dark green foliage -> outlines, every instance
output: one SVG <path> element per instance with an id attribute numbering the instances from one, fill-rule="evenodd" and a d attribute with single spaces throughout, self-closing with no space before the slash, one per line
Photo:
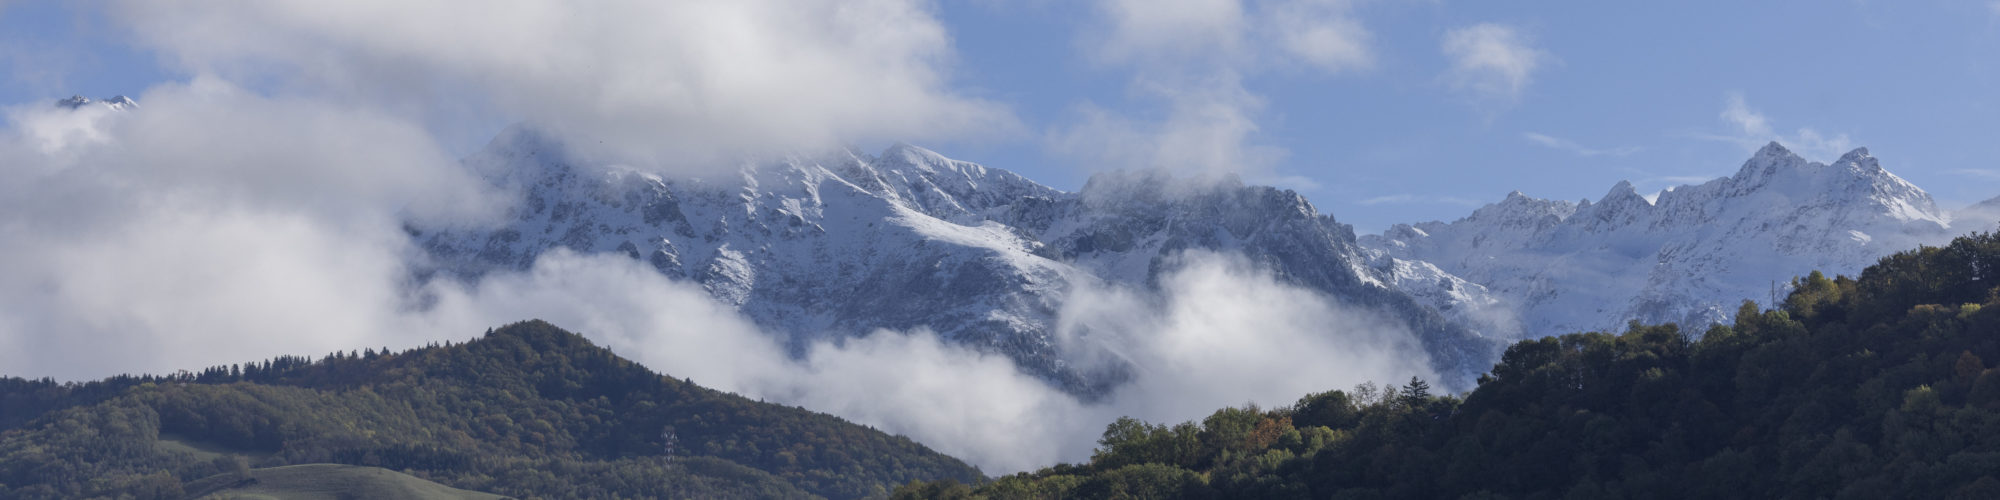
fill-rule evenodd
<path id="1" fill-rule="evenodd" d="M 964 498 L 2000 498 L 2000 372 L 1985 360 L 2000 359 L 2000 237 L 1977 233 L 1940 248 L 1925 247 L 1886 258 L 1854 279 L 1813 274 L 1797 280 L 1780 308 L 1766 311 L 1746 301 L 1733 326 L 1714 325 L 1697 338 L 1675 325 L 1631 325 L 1623 334 L 1582 333 L 1518 342 L 1464 400 L 1433 395 L 1420 379 L 1398 387 L 1310 394 L 1289 408 L 1224 409 L 1199 423 L 1170 427 L 1123 419 L 1108 429 L 1092 462 L 1009 476 L 953 495 Z"/>
<path id="2" fill-rule="evenodd" d="M 123 377 L 80 385 L 0 378 L 0 401 L 27 403 L 1 412 L 11 427 L 0 429 L 0 498 L 176 497 L 181 482 L 239 470 L 238 457 L 248 458 L 244 466 L 331 463 L 382 467 L 458 488 L 525 497 L 569 498 L 632 497 L 782 498 L 815 495 L 843 499 L 885 494 L 889 488 L 916 480 L 982 480 L 977 470 L 910 441 L 801 409 L 761 403 L 660 375 L 543 322 L 527 322 L 503 327 L 476 341 L 400 352 L 337 353 L 317 361 L 291 357 L 163 377 Z"/>

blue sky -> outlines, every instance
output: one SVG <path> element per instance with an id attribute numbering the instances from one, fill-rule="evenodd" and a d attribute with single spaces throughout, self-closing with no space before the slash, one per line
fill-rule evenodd
<path id="1" fill-rule="evenodd" d="M 1146 2 L 1145 9 L 1121 9 L 1121 1 L 1085 2 L 963 0 L 917 5 L 943 32 L 944 48 L 920 58 L 935 66 L 941 95 L 978 100 L 1007 117 L 991 129 L 908 139 L 954 157 L 1009 169 L 1059 188 L 1076 189 L 1095 170 L 1180 162 L 1183 170 L 1236 172 L 1251 180 L 1298 189 L 1323 210 L 1368 232 L 1398 222 L 1456 218 L 1515 189 L 1544 198 L 1598 198 L 1619 179 L 1633 180 L 1643 192 L 1730 173 L 1758 144 L 1777 139 L 1809 158 L 1826 161 L 1850 147 L 1866 146 L 1891 169 L 1953 207 L 2000 195 L 2000 68 L 2000 3 L 1977 1 L 1566 2 L 1274 1 L 1185 0 Z M 223 65 L 187 61 L 205 54 L 146 34 L 145 22 L 110 13 L 121 4 L 0 1 L 0 103 L 31 103 L 70 95 L 140 94 L 159 83 L 187 81 Z M 447 151 L 462 155 L 522 111 L 503 110 L 472 119 L 432 120 Z M 1294 22 L 1323 29 L 1319 53 L 1287 46 Z M 237 81 L 254 92 L 293 93 L 299 88 L 248 76 Z M 889 133 L 853 137 L 850 141 L 874 149 L 900 137 Z"/>

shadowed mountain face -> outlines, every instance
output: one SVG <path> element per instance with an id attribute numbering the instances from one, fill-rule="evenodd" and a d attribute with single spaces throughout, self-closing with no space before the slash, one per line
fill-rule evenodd
<path id="1" fill-rule="evenodd" d="M 656 373 L 544 322 L 510 324 L 471 342 L 394 353 L 342 353 L 316 361 L 291 357 L 170 377 L 119 377 L 82 385 L 0 378 L 0 498 L 74 498 L 128 494 L 177 498 L 184 482 L 226 472 L 236 457 L 247 467 L 332 463 L 386 468 L 455 488 L 523 497 L 575 498 L 634 497 L 718 498 L 864 497 L 913 480 L 978 480 L 978 470 L 903 438 L 802 409 L 752 401 Z"/>
<path id="2" fill-rule="evenodd" d="M 575 163 L 559 147 L 525 128 L 514 128 L 467 161 L 521 199 L 501 226 L 411 227 L 439 271 L 470 279 L 497 269 L 524 270 L 541 254 L 562 247 L 585 253 L 618 253 L 646 262 L 665 276 L 695 282 L 798 350 L 816 340 L 853 336 L 879 329 L 931 329 L 953 342 L 1008 356 L 1028 370 L 1078 394 L 1099 395 L 1121 380 L 1122 368 L 1074 364 L 1057 326 L 1065 301 L 1078 286 L 1112 285 L 1149 290 L 1183 251 L 1200 250 L 1241 255 L 1286 282 L 1390 319 L 1421 342 L 1447 385 L 1463 387 L 1494 361 L 1499 345 L 1461 328 L 1388 284 L 1393 274 L 1365 265 L 1351 228 L 1319 213 L 1306 199 L 1290 191 L 1244 185 L 1232 178 L 1193 180 L 1148 173 L 1100 173 L 1077 194 L 1054 190 L 1005 171 L 956 160 L 903 144 L 875 156 L 850 151 L 745 164 L 724 178 L 669 178 L 635 170 Z"/>

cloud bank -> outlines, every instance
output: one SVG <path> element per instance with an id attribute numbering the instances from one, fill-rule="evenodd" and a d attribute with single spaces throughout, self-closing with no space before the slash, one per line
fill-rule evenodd
<path id="1" fill-rule="evenodd" d="M 1240 259 L 1218 254 L 1191 254 L 1183 258 L 1154 291 L 1083 287 L 1065 305 L 1058 333 L 1075 361 L 1089 367 L 1116 363 L 1131 368 L 1134 377 L 1097 403 L 1085 403 L 1018 369 L 1009 358 L 945 343 L 929 331 L 877 331 L 863 337 L 813 343 L 800 360 L 789 357 L 773 333 L 763 332 L 733 310 L 715 303 L 698 285 L 669 280 L 636 261 L 619 255 L 582 255 L 559 251 L 543 256 L 529 272 L 493 276 L 472 287 L 433 283 L 427 291 L 438 298 L 434 309 L 413 315 L 408 322 L 461 331 L 522 317 L 539 317 L 580 332 L 620 353 L 676 377 L 755 398 L 814 409 L 909 437 L 995 473 L 1009 473 L 1065 461 L 1083 461 L 1106 424 L 1122 415 L 1173 422 L 1199 418 L 1221 407 L 1249 402 L 1283 406 L 1308 393 L 1373 381 L 1396 382 L 1415 376 L 1435 380 L 1426 355 L 1408 332 L 1387 320 L 1341 306 L 1312 291 L 1285 285 Z"/>
<path id="2" fill-rule="evenodd" d="M 1004 106 L 958 93 L 950 84 L 951 40 L 926 1 L 916 0 L 787 1 L 753 0 L 667 2 L 631 0 L 583 3 L 363 0 L 334 2 L 281 0 L 253 2 L 119 2 L 109 14 L 131 28 L 140 44 L 152 48 L 181 70 L 379 109 L 404 110 L 430 124 L 527 121 L 544 128 L 604 162 L 691 167 L 773 150 L 827 148 L 849 141 L 941 139 L 1018 128 Z"/>

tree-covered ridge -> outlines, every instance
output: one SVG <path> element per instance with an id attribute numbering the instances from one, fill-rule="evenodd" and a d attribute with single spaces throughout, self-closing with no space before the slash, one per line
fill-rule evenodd
<path id="1" fill-rule="evenodd" d="M 1418 381 L 1401 388 L 1315 393 L 1286 408 L 1224 408 L 1201 422 L 1167 426 L 1122 420 L 1108 428 L 1092 461 L 1006 477 L 976 487 L 945 481 L 905 485 L 895 496 L 911 498 L 2000 498 L 2000 373 L 1985 360 L 2000 360 L 2000 236 L 1976 233 L 1943 247 L 1927 247 L 1887 257 L 1854 278 L 1800 277 L 1780 308 L 1766 311 L 1746 301 L 1732 326 L 1710 326 L 1701 336 L 1672 325 L 1632 325 L 1624 334 L 1582 333 L 1520 342 L 1465 399 L 1430 394 Z"/>
<path id="2" fill-rule="evenodd" d="M 502 327 L 477 340 L 394 353 L 371 350 L 331 355 L 319 360 L 289 357 L 169 376 L 129 376 L 79 384 L 0 378 L 0 402 L 7 403 L 0 435 L 0 498 L 157 497 L 177 497 L 179 484 L 229 469 L 230 459 L 172 444 L 185 443 L 248 458 L 252 467 L 313 463 L 335 463 L 384 467 L 454 487 L 524 497 L 572 498 L 625 497 L 857 497 L 884 493 L 898 483 L 946 478 L 977 482 L 982 476 L 973 468 L 908 440 L 801 409 L 757 402 L 660 375 L 544 322 L 532 321 Z"/>

